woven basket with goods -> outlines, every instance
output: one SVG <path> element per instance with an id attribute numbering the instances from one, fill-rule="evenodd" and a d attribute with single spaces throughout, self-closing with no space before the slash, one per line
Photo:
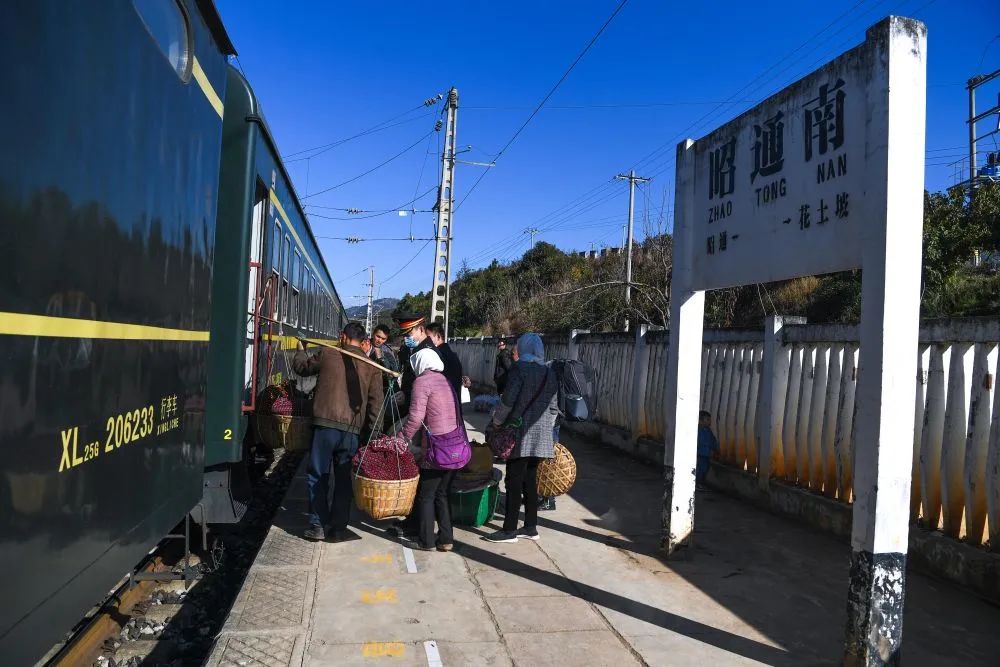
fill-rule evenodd
<path id="1" fill-rule="evenodd" d="M 384 435 L 372 438 L 358 451 L 353 460 L 353 487 L 355 502 L 360 509 L 376 520 L 407 516 L 411 513 L 419 480 L 419 468 L 404 439 L 397 436 Z M 391 412 L 396 408 L 392 389 L 385 395 L 382 410 L 388 405 Z M 374 423 L 383 423 L 381 410 Z"/>
<path id="2" fill-rule="evenodd" d="M 575 460 L 567 448 L 559 443 L 555 443 L 555 452 L 553 458 L 544 460 L 539 464 L 537 472 L 537 491 L 540 496 L 551 497 L 566 494 L 574 484 L 576 477 L 576 465 Z"/>
<path id="3" fill-rule="evenodd" d="M 289 451 L 304 451 L 310 448 L 312 437 L 311 417 L 307 397 L 296 391 L 292 384 L 287 381 L 277 385 L 271 385 L 264 389 L 259 396 L 258 410 L 255 414 L 256 427 L 260 441 L 266 446 L 272 449 L 283 448 Z"/>

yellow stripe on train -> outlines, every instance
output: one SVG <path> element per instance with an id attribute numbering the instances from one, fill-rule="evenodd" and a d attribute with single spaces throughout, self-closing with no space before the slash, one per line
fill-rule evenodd
<path id="1" fill-rule="evenodd" d="M 0 335 L 126 340 L 178 341 L 187 342 L 209 342 L 210 332 L 94 320 L 5 312 L 0 312 Z"/>

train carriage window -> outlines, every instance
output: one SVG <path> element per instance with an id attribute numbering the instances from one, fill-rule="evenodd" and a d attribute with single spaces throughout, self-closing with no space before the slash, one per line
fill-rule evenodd
<path id="1" fill-rule="evenodd" d="M 282 257 L 281 304 L 281 320 L 287 323 L 288 319 L 289 285 L 290 273 L 289 269 L 290 265 L 290 237 L 286 234 L 284 238 Z"/>
<path id="2" fill-rule="evenodd" d="M 276 218 L 271 243 L 272 247 L 271 254 L 271 260 L 272 278 L 267 297 L 268 299 L 268 311 L 273 319 L 278 319 L 279 313 L 279 300 L 281 245 L 282 236 L 280 224 Z"/>
<path id="3" fill-rule="evenodd" d="M 306 264 L 304 260 L 301 263 L 299 268 L 298 283 L 301 295 L 299 298 L 300 299 L 298 316 L 300 325 L 304 325 L 306 322 L 306 316 L 307 312 L 306 307 L 306 292 L 308 288 Z"/>
<path id="4" fill-rule="evenodd" d="M 299 319 L 300 295 L 302 283 L 300 274 L 301 268 L 301 257 L 298 250 L 293 250 L 293 261 L 290 274 L 291 294 L 291 298 L 289 320 L 293 325 L 297 325 Z"/>
<path id="5" fill-rule="evenodd" d="M 316 277 L 310 272 L 310 293 L 309 316 L 309 325 L 311 329 L 315 329 L 316 327 L 315 307 L 316 301 Z"/>
<path id="6" fill-rule="evenodd" d="M 192 41 L 187 14 L 178 0 L 133 0 L 133 6 L 151 37 L 182 81 L 188 82 L 191 76 L 192 58 Z"/>

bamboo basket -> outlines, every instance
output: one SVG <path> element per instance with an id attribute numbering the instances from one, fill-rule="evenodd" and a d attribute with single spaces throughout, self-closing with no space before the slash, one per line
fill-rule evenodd
<path id="1" fill-rule="evenodd" d="M 274 449 L 282 448 L 288 451 L 306 451 L 310 448 L 313 431 L 310 417 L 260 414 L 256 414 L 256 421 L 257 431 L 261 442 L 269 448 Z"/>
<path id="2" fill-rule="evenodd" d="M 539 496 L 549 497 L 562 495 L 568 492 L 575 482 L 577 472 L 575 460 L 567 448 L 559 443 L 555 443 L 554 458 L 544 460 L 539 464 L 537 472 L 537 488 Z"/>
<path id="3" fill-rule="evenodd" d="M 372 518 L 376 520 L 408 516 L 412 510 L 416 495 L 419 476 L 402 480 L 375 480 L 356 474 L 353 478 L 353 489 L 355 501 L 358 507 Z"/>

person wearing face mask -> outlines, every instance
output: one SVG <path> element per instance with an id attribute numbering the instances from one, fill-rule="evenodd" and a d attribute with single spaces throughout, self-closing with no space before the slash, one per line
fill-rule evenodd
<path id="1" fill-rule="evenodd" d="M 400 383 L 401 391 L 404 397 L 402 406 L 400 408 L 400 414 L 404 415 L 408 412 L 409 398 L 415 377 L 410 361 L 410 357 L 420 350 L 433 347 L 433 343 L 428 336 L 424 327 L 425 317 L 415 314 L 404 314 L 394 317 L 404 338 L 398 354 L 398 359 L 402 373 Z"/>

